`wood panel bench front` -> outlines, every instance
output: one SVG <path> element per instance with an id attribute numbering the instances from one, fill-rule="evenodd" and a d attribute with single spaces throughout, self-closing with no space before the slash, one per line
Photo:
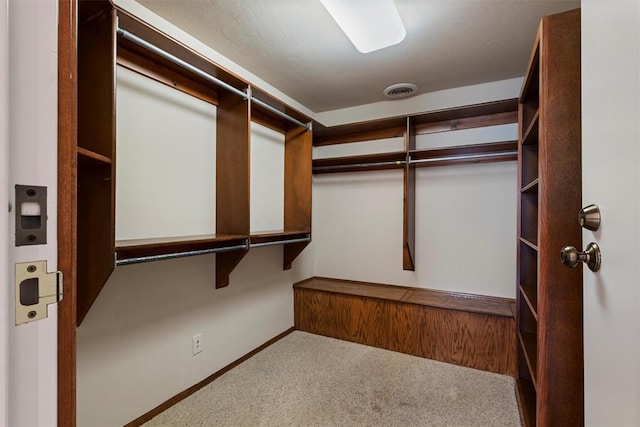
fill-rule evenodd
<path id="1" fill-rule="evenodd" d="M 294 284 L 294 316 L 296 329 L 308 332 L 449 363 L 507 375 L 515 376 L 516 362 L 515 302 L 510 299 L 391 285 L 314 277 Z"/>

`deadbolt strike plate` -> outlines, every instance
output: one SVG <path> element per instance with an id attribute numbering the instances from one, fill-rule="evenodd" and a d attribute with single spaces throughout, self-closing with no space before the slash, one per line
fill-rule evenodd
<path id="1" fill-rule="evenodd" d="M 62 300 L 63 294 L 63 289 L 62 272 L 47 273 L 47 261 L 36 261 L 32 262 L 16 263 L 15 267 L 15 303 L 16 325 L 28 323 L 47 318 L 48 316 L 48 305 L 57 303 Z"/>

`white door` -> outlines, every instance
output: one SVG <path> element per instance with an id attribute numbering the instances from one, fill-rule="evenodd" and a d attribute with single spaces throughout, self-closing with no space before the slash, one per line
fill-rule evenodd
<path id="1" fill-rule="evenodd" d="M 8 103 L 1 106 L 2 120 L 8 119 L 8 134 L 2 134 L 2 174 L 8 173 L 8 180 L 2 180 L 2 243 L 6 242 L 2 264 L 3 286 L 0 309 L 3 325 L 0 335 L 8 345 L 2 345 L 1 363 L 5 358 L 2 377 L 7 378 L 2 391 L 8 395 L 0 405 L 3 412 L 0 424 L 14 427 L 23 426 L 55 426 L 57 422 L 57 311 L 55 305 L 50 306 L 48 319 L 15 327 L 14 295 L 14 263 L 21 262 L 47 260 L 49 271 L 55 271 L 57 262 L 56 256 L 57 134 L 57 2 L 33 0 L 2 0 L 0 16 L 2 65 L 6 66 L 7 48 L 5 43 L 8 39 L 8 66 L 2 70 L 0 88 L 8 89 Z M 47 244 L 15 247 L 15 184 L 44 186 L 48 187 L 47 214 Z M 7 199 L 12 211 L 7 214 Z"/>
<path id="2" fill-rule="evenodd" d="M 6 0 L 0 0 L 0 207 L 8 206 L 8 116 L 9 112 L 8 105 L 8 13 Z M 0 399 L 0 425 L 8 425 L 8 384 L 6 380 L 8 376 L 8 328 L 9 290 L 7 285 L 0 285 Z M 8 261 L 8 214 L 1 214 L 0 219 L 0 284 L 9 284 Z"/>
<path id="3" fill-rule="evenodd" d="M 640 0 L 582 0 L 582 132 L 583 204 L 598 204 L 603 218 L 600 231 L 583 231 L 583 246 L 595 241 L 602 249 L 602 269 L 596 273 L 584 269 L 585 426 L 640 426 Z"/>

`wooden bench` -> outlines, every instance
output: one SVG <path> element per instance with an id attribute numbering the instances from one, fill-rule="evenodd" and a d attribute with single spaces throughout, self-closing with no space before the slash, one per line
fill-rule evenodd
<path id="1" fill-rule="evenodd" d="M 515 376 L 516 360 L 515 301 L 510 299 L 399 286 L 316 277 L 294 284 L 294 312 L 296 329 L 308 332 L 445 362 L 492 372 Z"/>

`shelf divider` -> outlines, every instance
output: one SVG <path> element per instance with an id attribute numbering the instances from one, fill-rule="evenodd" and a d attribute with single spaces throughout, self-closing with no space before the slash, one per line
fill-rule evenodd
<path id="1" fill-rule="evenodd" d="M 403 202 L 403 270 L 410 271 L 415 271 L 415 223 L 416 177 L 416 172 L 415 165 L 410 164 L 411 154 L 416 148 L 416 134 L 415 119 L 411 117 L 407 117 L 405 135 L 405 152 L 406 159 L 404 167 L 403 182 L 404 193 Z"/>
<path id="2" fill-rule="evenodd" d="M 108 165 L 112 164 L 112 160 L 108 157 L 84 148 L 82 147 L 77 147 L 77 153 L 79 157 L 92 161 Z"/>
<path id="3" fill-rule="evenodd" d="M 524 425 L 528 427 L 536 427 L 536 391 L 531 381 L 519 377 L 516 382 L 520 404 L 521 413 L 524 420 Z"/>
<path id="4" fill-rule="evenodd" d="M 539 118 L 539 110 L 536 110 L 531 120 L 531 122 L 525 132 L 522 138 L 522 145 L 532 145 L 538 142 Z"/>
<path id="5" fill-rule="evenodd" d="M 535 286 L 527 285 L 520 285 L 519 289 L 531 313 L 537 322 L 538 319 L 537 312 L 537 298 Z"/>
<path id="6" fill-rule="evenodd" d="M 539 179 L 537 178 L 522 188 L 520 191 L 523 193 L 529 192 L 533 190 L 537 191 L 537 188 L 539 183 Z"/>
<path id="7" fill-rule="evenodd" d="M 289 124 L 285 136 L 285 166 L 284 211 L 284 232 L 297 232 L 302 231 L 308 233 L 310 240 L 295 243 L 285 244 L 283 250 L 283 269 L 287 270 L 291 268 L 293 262 L 311 241 L 311 236 L 312 158 L 312 132 L 303 126 L 297 126 Z"/>
<path id="8" fill-rule="evenodd" d="M 229 92 L 220 94 L 218 100 L 216 135 L 216 233 L 238 235 L 249 237 L 250 232 L 250 190 L 249 186 L 250 114 L 250 103 L 237 94 Z M 230 274 L 249 250 L 220 253 L 216 253 L 216 288 L 228 286 Z"/>
<path id="9" fill-rule="evenodd" d="M 523 331 L 518 331 L 518 336 L 519 340 L 526 362 L 531 378 L 532 383 L 535 389 L 537 389 L 536 383 L 537 371 L 537 362 L 536 358 L 537 354 L 535 346 L 536 340 L 536 335 L 532 333 L 528 333 Z"/>
<path id="10" fill-rule="evenodd" d="M 537 238 L 532 236 L 523 236 L 519 238 L 522 243 L 523 243 L 536 251 L 538 251 Z"/>

